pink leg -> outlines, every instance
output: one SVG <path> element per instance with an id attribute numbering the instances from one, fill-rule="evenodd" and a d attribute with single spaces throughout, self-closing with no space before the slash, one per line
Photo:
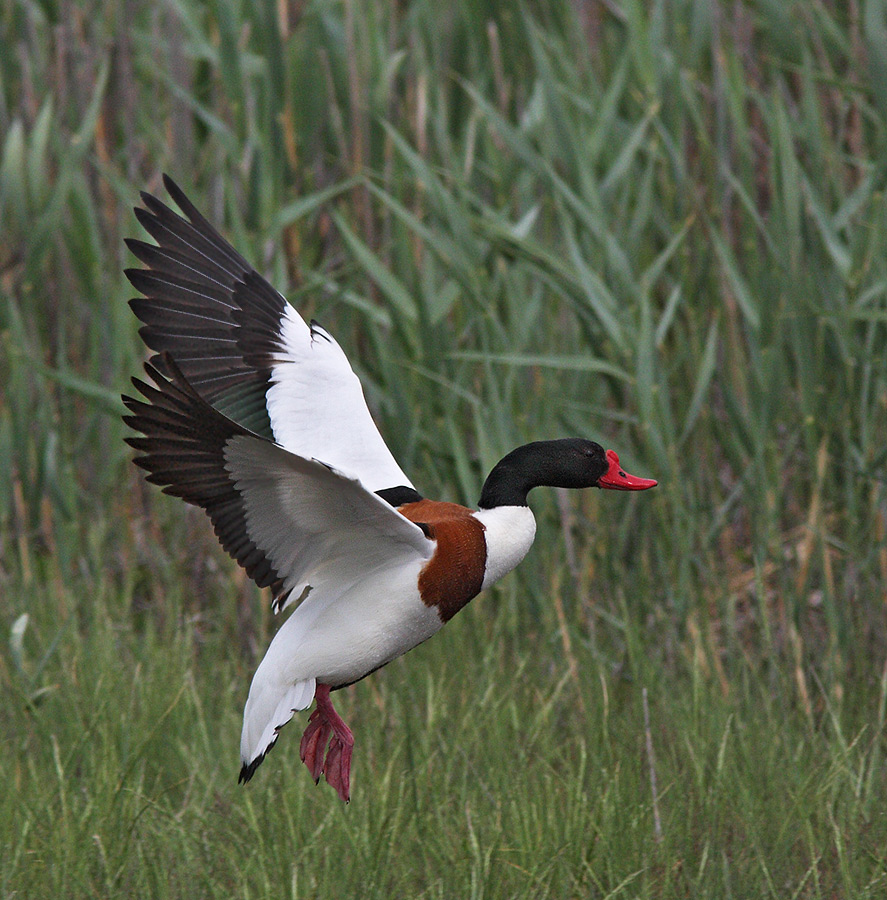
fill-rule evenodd
<path id="1" fill-rule="evenodd" d="M 310 717 L 300 745 L 300 756 L 311 772 L 316 783 L 322 773 L 344 802 L 350 802 L 350 766 L 354 741 L 353 734 L 334 708 L 330 699 L 330 685 L 317 684 L 315 695 L 316 708 Z M 324 754 L 329 740 L 329 747 L 324 761 Z"/>

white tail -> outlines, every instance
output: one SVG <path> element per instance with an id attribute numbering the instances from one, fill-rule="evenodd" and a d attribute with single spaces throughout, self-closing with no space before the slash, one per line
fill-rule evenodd
<path id="1" fill-rule="evenodd" d="M 312 678 L 289 685 L 282 685 L 265 682 L 257 685 L 255 678 L 244 710 L 244 719 L 241 743 L 241 758 L 245 771 L 254 769 L 277 740 L 279 729 L 293 718 L 294 712 L 305 709 L 312 704 L 316 687 L 316 680 Z"/>

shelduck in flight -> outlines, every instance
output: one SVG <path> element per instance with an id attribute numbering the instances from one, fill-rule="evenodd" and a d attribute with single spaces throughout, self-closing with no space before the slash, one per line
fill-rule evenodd
<path id="1" fill-rule="evenodd" d="M 314 320 L 309 325 L 207 221 L 172 180 L 164 176 L 166 189 L 185 217 L 145 192 L 135 215 L 157 245 L 133 239 L 126 244 L 146 268 L 127 270 L 128 279 L 144 297 L 131 300 L 145 343 L 156 354 L 144 365 L 152 384 L 132 379 L 144 399 L 123 398 L 131 414 L 124 420 L 144 437 L 128 437 L 150 482 L 206 511 L 222 545 L 260 587 L 270 587 L 274 612 L 296 607 L 276 634 L 254 676 L 244 710 L 240 781 L 249 781 L 293 714 L 317 702 L 301 741 L 300 754 L 316 782 L 322 774 L 344 801 L 349 801 L 353 734 L 331 704 L 331 691 L 355 683 L 432 636 L 473 597 L 513 569 L 527 553 L 535 536 L 535 520 L 527 504 L 527 493 L 536 486 L 646 490 L 658 482 L 626 474 L 615 452 L 580 438 L 533 442 L 510 452 L 493 469 L 483 486 L 477 510 L 424 498 L 399 467 L 373 423 L 360 384 L 336 340 Z"/>

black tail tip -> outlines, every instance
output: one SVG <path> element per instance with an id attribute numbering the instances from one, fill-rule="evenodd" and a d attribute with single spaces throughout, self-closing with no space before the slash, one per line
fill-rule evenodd
<path id="1" fill-rule="evenodd" d="M 259 765 L 261 764 L 264 759 L 265 754 L 262 754 L 251 762 L 243 764 L 238 777 L 238 784 L 244 784 L 250 781 Z"/>

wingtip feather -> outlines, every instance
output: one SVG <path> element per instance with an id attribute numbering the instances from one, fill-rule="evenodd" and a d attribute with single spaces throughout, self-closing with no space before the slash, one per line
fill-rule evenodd
<path id="1" fill-rule="evenodd" d="M 192 206 L 185 193 L 172 177 L 167 173 L 163 173 L 162 178 L 163 184 L 170 197 L 180 209 L 184 213 L 190 217 L 188 208 Z"/>

